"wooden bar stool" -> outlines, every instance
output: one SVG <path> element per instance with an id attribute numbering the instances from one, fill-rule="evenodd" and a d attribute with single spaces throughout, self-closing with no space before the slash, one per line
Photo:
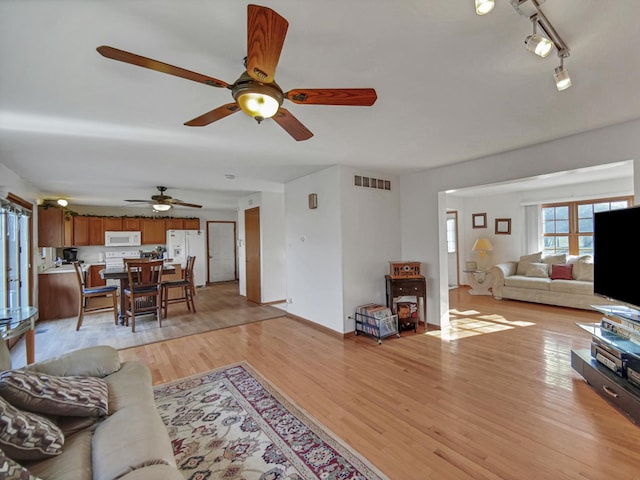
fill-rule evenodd
<path id="1" fill-rule="evenodd" d="M 196 257 L 194 256 L 188 256 L 186 267 L 183 273 L 183 278 L 179 280 L 167 281 L 162 282 L 162 298 L 164 317 L 167 318 L 168 304 L 186 303 L 188 310 L 194 312 L 196 311 L 194 299 L 195 291 L 193 276 L 194 265 Z M 181 296 L 176 298 L 170 299 L 169 296 L 171 289 L 181 289 Z"/>
<path id="2" fill-rule="evenodd" d="M 112 310 L 114 314 L 114 322 L 116 326 L 118 322 L 117 286 L 103 286 L 87 288 L 85 284 L 85 278 L 84 273 L 80 267 L 79 262 L 72 262 L 76 273 L 80 296 L 79 305 L 79 311 L 76 328 L 77 332 L 81 326 L 85 314 L 103 313 Z M 112 297 L 112 305 L 90 307 L 88 304 L 89 299 L 99 297 Z"/>
<path id="3" fill-rule="evenodd" d="M 125 317 L 125 323 L 127 326 L 131 317 L 131 330 L 135 333 L 135 323 L 136 315 L 141 315 L 155 313 L 158 323 L 158 327 L 161 327 L 162 310 L 161 297 L 162 292 L 161 287 L 161 280 L 163 268 L 163 260 L 147 261 L 140 259 L 137 261 L 127 261 L 126 264 L 128 276 L 128 286 L 124 289 L 125 307 L 123 310 Z"/>

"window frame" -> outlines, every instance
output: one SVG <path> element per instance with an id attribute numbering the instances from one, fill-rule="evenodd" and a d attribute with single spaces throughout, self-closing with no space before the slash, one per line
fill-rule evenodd
<path id="1" fill-rule="evenodd" d="M 593 254 L 593 251 L 584 250 L 580 252 L 580 237 L 593 237 L 593 232 L 583 232 L 579 231 L 579 224 L 580 218 L 578 213 L 581 206 L 586 205 L 591 205 L 593 210 L 593 206 L 597 204 L 621 202 L 627 201 L 627 208 L 634 206 L 632 194 L 627 196 L 622 196 L 580 200 L 576 201 L 555 202 L 541 205 L 540 214 L 541 229 L 542 249 L 544 254 L 564 253 L 564 249 L 557 249 L 557 241 L 555 247 L 551 249 L 545 247 L 545 239 L 549 238 L 568 237 L 568 249 L 567 254 L 572 255 Z M 544 229 L 545 219 L 543 213 L 545 208 L 557 208 L 560 207 L 568 207 L 568 216 L 569 232 L 556 233 L 545 233 Z"/>

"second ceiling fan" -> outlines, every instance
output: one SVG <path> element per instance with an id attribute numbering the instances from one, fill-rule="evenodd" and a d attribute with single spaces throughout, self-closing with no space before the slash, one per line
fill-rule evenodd
<path id="1" fill-rule="evenodd" d="M 284 92 L 275 81 L 275 73 L 288 28 L 288 21 L 270 8 L 249 4 L 248 10 L 247 55 L 245 62 L 246 71 L 232 84 L 221 80 L 108 46 L 97 47 L 99 53 L 108 58 L 166 73 L 211 86 L 231 90 L 234 101 L 218 107 L 185 123 L 188 126 L 205 126 L 241 110 L 259 122 L 270 117 L 297 141 L 309 139 L 314 135 L 294 116 L 281 105 L 285 99 L 300 104 L 356 106 L 371 106 L 378 99 L 374 88 L 363 88 L 295 89 Z"/>

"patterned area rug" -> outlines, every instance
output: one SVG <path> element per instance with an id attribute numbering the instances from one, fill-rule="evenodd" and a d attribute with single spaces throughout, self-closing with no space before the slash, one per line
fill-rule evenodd
<path id="1" fill-rule="evenodd" d="M 381 480 L 387 478 L 315 420 L 288 400 L 263 378 L 248 364 L 243 362 L 185 379 L 155 387 L 156 404 L 170 435 L 177 463 L 185 477 L 191 480 L 223 479 L 236 480 L 296 480 L 309 479 L 338 480 Z"/>

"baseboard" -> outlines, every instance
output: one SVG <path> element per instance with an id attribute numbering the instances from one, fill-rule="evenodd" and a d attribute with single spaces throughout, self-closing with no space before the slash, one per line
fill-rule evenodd
<path id="1" fill-rule="evenodd" d="M 327 327 L 323 326 L 304 318 L 290 313 L 286 313 L 286 317 L 299 321 L 311 327 L 328 334 L 337 338 L 344 339 L 354 335 L 354 332 L 348 332 L 343 334 Z"/>

